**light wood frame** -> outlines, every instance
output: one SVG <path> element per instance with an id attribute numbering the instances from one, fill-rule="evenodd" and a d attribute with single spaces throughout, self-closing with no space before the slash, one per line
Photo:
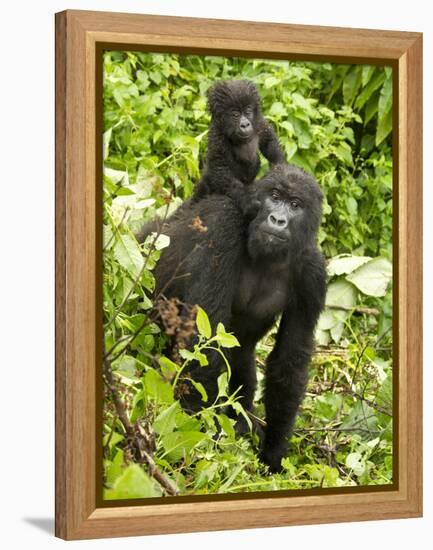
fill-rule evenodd
<path id="1" fill-rule="evenodd" d="M 167 17 L 97 12 L 67 11 L 56 14 L 56 535 L 65 539 L 74 539 L 260 527 L 329 522 L 414 517 L 422 515 L 422 375 L 421 371 L 422 313 L 422 34 L 412 33 Z M 202 502 L 171 502 L 140 506 L 98 507 L 95 478 L 97 455 L 97 399 L 103 399 L 97 392 L 101 351 L 102 319 L 97 300 L 101 257 L 101 229 L 98 225 L 98 186 L 101 180 L 101 167 L 97 160 L 102 137 L 96 134 L 97 102 L 95 98 L 98 62 L 104 44 L 131 50 L 146 47 L 150 50 L 358 63 L 387 63 L 394 68 L 394 245 L 394 285 L 395 355 L 398 359 L 395 380 L 397 417 L 395 423 L 398 462 L 394 464 L 395 482 L 389 491 L 376 491 L 370 486 L 359 492 L 325 491 L 321 494 L 255 498 Z"/>

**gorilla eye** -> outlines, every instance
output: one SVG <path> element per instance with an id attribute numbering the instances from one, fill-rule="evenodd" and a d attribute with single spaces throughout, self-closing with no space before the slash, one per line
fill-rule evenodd
<path id="1" fill-rule="evenodd" d="M 250 116 L 253 114 L 253 110 L 251 106 L 249 106 L 245 108 L 245 115 Z"/>
<path id="2" fill-rule="evenodd" d="M 232 115 L 237 118 L 238 117 L 240 116 L 240 112 L 237 110 L 232 110 Z"/>
<path id="3" fill-rule="evenodd" d="M 279 191 L 277 189 L 273 189 L 271 193 L 271 195 L 272 199 L 276 200 L 280 200 L 281 196 Z"/>
<path id="4" fill-rule="evenodd" d="M 297 200 L 291 200 L 290 202 L 290 206 L 295 209 L 299 208 L 301 206 L 299 201 Z"/>

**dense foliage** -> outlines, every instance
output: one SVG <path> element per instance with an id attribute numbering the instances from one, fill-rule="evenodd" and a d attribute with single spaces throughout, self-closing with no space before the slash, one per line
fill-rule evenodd
<path id="1" fill-rule="evenodd" d="M 104 423 L 105 499 L 136 498 L 181 493 L 195 494 L 390 483 L 392 478 L 392 304 L 390 283 L 392 275 L 392 70 L 386 67 L 120 52 L 106 52 L 104 56 L 104 372 L 105 386 Z M 164 217 L 190 196 L 205 154 L 209 117 L 206 108 L 206 90 L 217 78 L 250 78 L 259 86 L 265 115 L 274 124 L 289 161 L 314 174 L 325 193 L 323 222 L 318 240 L 328 261 L 329 282 L 326 307 L 317 330 L 318 347 L 312 366 L 309 386 L 296 427 L 291 450 L 281 474 L 270 476 L 256 456 L 257 436 L 237 438 L 224 408 L 227 404 L 244 413 L 235 396 L 226 394 L 230 365 L 219 380 L 220 400 L 192 417 L 182 411 L 173 389 L 189 362 L 196 359 L 206 368 L 205 349 L 211 347 L 223 352 L 238 343 L 221 325 L 210 328 L 205 311 L 196 310 L 200 341 L 194 349 L 181 349 L 178 362 L 163 356 L 165 338 L 155 321 L 161 313 L 152 303 L 153 271 L 161 250 L 170 243 L 164 235 L 155 235 L 139 246 L 133 234 L 145 220 L 158 215 Z M 272 330 L 257 348 L 259 379 L 274 337 Z M 264 418 L 260 389 L 256 398 L 258 417 Z"/>

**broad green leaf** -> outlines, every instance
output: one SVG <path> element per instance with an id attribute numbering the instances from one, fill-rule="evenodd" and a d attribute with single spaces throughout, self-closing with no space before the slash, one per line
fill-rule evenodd
<path id="1" fill-rule="evenodd" d="M 144 471 L 142 467 L 137 464 L 133 464 L 126 467 L 120 477 L 116 479 L 113 485 L 113 488 L 105 491 L 104 496 L 105 500 L 143 498 L 161 496 L 162 492 L 160 486 Z"/>
<path id="2" fill-rule="evenodd" d="M 156 250 L 161 250 L 169 246 L 170 242 L 170 237 L 166 235 L 162 234 L 160 234 L 157 238 L 155 242 L 155 246 Z"/>
<path id="3" fill-rule="evenodd" d="M 354 105 L 355 109 L 360 110 L 372 96 L 375 91 L 382 85 L 385 80 L 385 76 L 384 72 L 379 72 L 368 84 L 362 91 L 357 98 Z"/>
<path id="4" fill-rule="evenodd" d="M 106 176 L 115 184 L 123 183 L 121 184 L 124 186 L 128 186 L 129 184 L 128 174 L 126 171 L 122 171 L 113 169 L 106 167 L 105 166 L 103 171 L 105 176 Z"/>
<path id="5" fill-rule="evenodd" d="M 105 471 L 108 484 L 112 485 L 118 477 L 120 477 L 125 466 L 123 451 L 120 449 L 118 449 L 114 457 L 113 461 L 104 461 Z"/>
<path id="6" fill-rule="evenodd" d="M 195 350 L 194 353 L 195 358 L 199 361 L 200 366 L 207 366 L 209 363 L 207 356 L 203 353 L 198 350 Z"/>
<path id="7" fill-rule="evenodd" d="M 345 77 L 343 83 L 343 94 L 344 100 L 347 105 L 352 105 L 353 102 L 361 85 L 362 77 L 361 66 L 353 66 Z"/>
<path id="8" fill-rule="evenodd" d="M 192 449 L 202 444 L 208 437 L 206 433 L 200 432 L 176 431 L 162 437 L 162 442 L 165 452 L 165 456 L 170 460 L 176 462 L 186 457 L 188 457 Z"/>
<path id="9" fill-rule="evenodd" d="M 195 479 L 194 488 L 198 489 L 208 484 L 214 477 L 218 470 L 219 465 L 217 461 L 211 462 L 205 459 L 201 459 L 197 464 L 195 470 Z"/>
<path id="10" fill-rule="evenodd" d="M 355 198 L 351 196 L 350 196 L 346 198 L 346 205 L 348 213 L 352 216 L 356 216 L 358 212 L 358 204 Z"/>
<path id="11" fill-rule="evenodd" d="M 211 338 L 212 334 L 210 322 L 208 317 L 205 311 L 200 307 L 198 307 L 197 315 L 196 319 L 197 329 L 201 335 L 208 339 Z"/>
<path id="12" fill-rule="evenodd" d="M 370 80 L 376 70 L 377 67 L 374 65 L 363 65 L 362 68 L 362 86 L 365 87 Z"/>
<path id="13" fill-rule="evenodd" d="M 388 135 L 392 129 L 392 112 L 393 90 L 393 83 L 392 78 L 388 78 L 384 83 L 381 89 L 378 104 L 378 122 L 376 134 L 376 145 L 379 145 Z"/>
<path id="14" fill-rule="evenodd" d="M 166 409 L 161 412 L 154 421 L 153 426 L 154 431 L 160 435 L 165 435 L 172 432 L 176 426 L 176 415 L 180 409 L 180 405 L 178 401 L 175 401 Z"/>
<path id="15" fill-rule="evenodd" d="M 352 470 L 358 477 L 364 473 L 366 465 L 365 464 L 365 460 L 360 453 L 354 452 L 355 453 L 350 453 L 347 457 L 345 462 L 346 466 Z"/>
<path id="16" fill-rule="evenodd" d="M 390 261 L 384 258 L 374 258 L 369 262 L 361 266 L 357 269 L 347 276 L 347 280 L 354 284 L 361 292 L 369 296 L 381 297 L 385 295 L 388 286 L 392 279 L 392 265 Z"/>
<path id="17" fill-rule="evenodd" d="M 103 137 L 103 160 L 105 161 L 108 156 L 109 152 L 109 145 L 112 133 L 112 128 L 109 128 L 108 130 L 104 132 Z"/>
<path id="18" fill-rule="evenodd" d="M 189 362 L 194 360 L 196 359 L 196 355 L 195 353 L 190 351 L 191 350 L 183 349 L 183 348 L 179 350 L 179 355 L 185 360 Z"/>
<path id="19" fill-rule="evenodd" d="M 356 290 L 352 284 L 347 281 L 343 279 L 339 279 L 331 283 L 328 286 L 326 298 L 326 305 L 331 306 L 335 306 L 354 307 L 356 304 Z"/>
<path id="20" fill-rule="evenodd" d="M 269 116 L 283 117 L 287 115 L 287 111 L 286 109 L 281 102 L 276 102 L 274 103 L 273 103 L 269 111 Z"/>
<path id="21" fill-rule="evenodd" d="M 114 256 L 119 263 L 134 279 L 137 278 L 144 265 L 144 259 L 137 241 L 131 235 L 125 234 L 127 235 L 118 235 L 114 247 Z"/>
<path id="22" fill-rule="evenodd" d="M 328 346 L 330 341 L 330 334 L 328 330 L 323 330 L 318 327 L 316 327 L 315 336 L 315 338 L 317 345 L 322 346 Z"/>
<path id="23" fill-rule="evenodd" d="M 327 271 L 330 276 L 346 274 L 349 274 L 362 265 L 370 261 L 372 258 L 365 256 L 341 255 L 330 259 L 327 267 Z"/>
<path id="24" fill-rule="evenodd" d="M 392 371 L 391 373 L 390 371 L 386 378 L 380 387 L 377 396 L 377 404 L 384 408 L 388 409 L 391 413 L 392 408 L 393 396 Z"/>
<path id="25" fill-rule="evenodd" d="M 217 330 L 216 338 L 218 343 L 223 347 L 230 348 L 240 346 L 240 344 L 236 337 L 232 334 L 225 332 L 225 329 L 222 323 L 218 323 Z"/>
<path id="26" fill-rule="evenodd" d="M 378 123 L 376 135 L 376 145 L 380 145 L 380 143 L 392 132 L 393 116 L 392 109 L 390 109 L 384 116 L 380 118 Z"/>
<path id="27" fill-rule="evenodd" d="M 168 379 L 170 379 L 174 377 L 178 371 L 179 370 L 179 366 L 171 360 L 165 356 L 161 356 L 158 361 L 161 368 L 161 370 L 164 376 Z"/>
<path id="28" fill-rule="evenodd" d="M 321 314 L 319 318 L 318 325 L 319 330 L 329 330 L 335 327 L 339 324 L 343 323 L 350 313 L 344 310 L 332 309 L 325 308 L 325 309 Z"/>
<path id="29" fill-rule="evenodd" d="M 206 391 L 203 385 L 199 382 L 198 382 L 191 378 L 189 378 L 189 380 L 197 391 L 199 392 L 203 402 L 206 403 L 208 402 L 208 396 Z"/>
<path id="30" fill-rule="evenodd" d="M 120 374 L 128 378 L 135 378 L 137 374 L 136 369 L 136 360 L 134 357 L 127 355 L 123 355 L 120 359 L 113 363 L 112 367 L 116 374 Z"/>
<path id="31" fill-rule="evenodd" d="M 277 78 L 272 76 L 270 76 L 265 79 L 264 84 L 265 88 L 269 89 L 279 84 L 280 82 L 281 81 Z"/>
<path id="32" fill-rule="evenodd" d="M 243 416 L 247 423 L 249 430 L 252 430 L 252 422 L 250 418 L 242 405 L 239 401 L 234 401 L 231 405 L 236 413 Z"/>
<path id="33" fill-rule="evenodd" d="M 173 389 L 171 385 L 163 379 L 159 373 L 153 369 L 149 369 L 143 377 L 143 385 L 146 398 L 150 399 L 160 404 L 171 404 L 173 401 Z"/>
<path id="34" fill-rule="evenodd" d="M 227 396 L 228 386 L 228 374 L 227 372 L 223 372 L 222 374 L 218 376 L 217 382 L 218 386 L 218 397 L 223 397 Z"/>
<path id="35" fill-rule="evenodd" d="M 235 437 L 235 431 L 233 425 L 235 421 L 226 416 L 226 415 L 222 413 L 218 415 L 218 422 L 220 423 L 221 427 L 230 439 L 234 439 Z"/>
<path id="36" fill-rule="evenodd" d="M 103 438 L 103 445 L 104 447 L 108 444 L 110 450 L 119 442 L 124 440 L 124 436 L 114 431 L 113 433 L 110 429 L 110 432 L 106 434 Z"/>
<path id="37" fill-rule="evenodd" d="M 346 142 L 342 142 L 334 149 L 336 157 L 338 158 L 346 164 L 351 166 L 353 163 L 352 152 L 350 147 Z"/>

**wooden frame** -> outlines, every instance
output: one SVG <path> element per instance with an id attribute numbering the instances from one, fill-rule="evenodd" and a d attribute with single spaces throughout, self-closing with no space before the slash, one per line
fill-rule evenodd
<path id="1" fill-rule="evenodd" d="M 65 539 L 74 539 L 260 527 L 327 522 L 416 517 L 422 515 L 422 392 L 421 383 L 422 305 L 422 34 L 412 33 L 196 19 L 96 12 L 66 11 L 56 15 L 56 535 Z M 101 339 L 98 280 L 100 269 L 101 232 L 98 227 L 98 183 L 101 172 L 96 153 L 101 146 L 101 137 L 96 134 L 96 104 L 97 57 L 105 44 L 131 49 L 144 45 L 162 51 L 243 55 L 356 63 L 385 62 L 394 68 L 394 129 L 394 187 L 397 191 L 394 210 L 397 259 L 394 264 L 397 371 L 397 447 L 396 481 L 389 491 L 374 491 L 370 486 L 359 492 L 334 490 L 322 494 L 269 497 L 203 502 L 180 502 L 142 506 L 98 507 L 96 493 L 96 408 L 98 399 L 96 378 L 101 355 L 98 345 Z"/>

